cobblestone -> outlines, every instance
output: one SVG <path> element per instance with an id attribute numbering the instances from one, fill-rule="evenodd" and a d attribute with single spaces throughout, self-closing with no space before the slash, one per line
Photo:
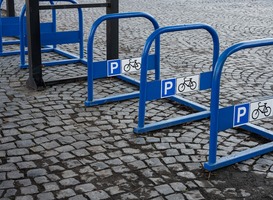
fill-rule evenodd
<path id="1" fill-rule="evenodd" d="M 26 87 L 28 70 L 19 70 L 20 55 L 1 57 L 0 68 L 0 199 L 92 199 L 152 199 L 156 200 L 195 199 L 272 199 L 273 173 L 273 160 L 271 152 L 210 173 L 203 170 L 203 163 L 207 161 L 209 149 L 209 119 L 200 120 L 135 136 L 133 130 L 138 120 L 138 99 L 134 99 L 89 107 L 84 106 L 87 94 L 87 82 L 85 81 L 48 86 L 43 91 L 34 91 Z M 147 12 L 154 16 L 161 26 L 165 26 L 188 23 L 207 23 L 217 30 L 220 38 L 220 53 L 229 46 L 240 41 L 272 37 L 272 2 L 268 0 L 254 1 L 239 0 L 235 1 L 171 0 L 145 1 L 120 0 L 120 12 L 138 11 Z M 239 52 L 228 59 L 226 65 L 223 69 L 221 81 L 220 105 L 224 107 L 239 103 L 259 101 L 260 97 L 272 97 L 272 51 L 270 46 Z M 212 67 L 212 46 L 211 37 L 202 30 L 189 31 L 165 34 L 161 38 L 161 79 L 184 77 L 210 71 Z M 120 19 L 119 59 L 141 56 L 143 45 L 153 30 L 152 25 L 142 18 Z M 240 129 L 229 129 L 218 133 L 218 157 L 227 155 L 264 144 L 268 141 Z M 196 112 L 168 99 L 163 99 L 146 102 L 146 123 L 157 122 L 174 117 L 179 117 Z M 94 95 L 99 97 L 137 91 L 138 88 L 113 77 L 94 80 Z M 77 63 L 72 64 L 43 68 L 44 81 L 57 80 L 73 76 L 86 75 L 86 66 Z M 78 23 L 74 9 L 57 10 L 58 30 L 74 30 Z M 95 19 L 105 14 L 105 9 L 84 8 L 83 12 L 84 18 L 84 56 L 87 57 L 86 43 L 91 26 Z M 106 31 L 103 27 L 96 35 L 94 52 L 94 58 L 98 61 L 106 59 Z M 196 92 L 182 93 L 181 97 L 210 107 L 210 89 Z M 273 127 L 270 117 L 252 122 L 257 125 L 272 131 Z M 59 47 L 78 55 L 78 45 L 68 44 Z M 42 54 L 43 60 L 62 59 L 63 57 L 51 52 Z M 50 20 L 50 14 L 42 10 L 40 16 L 43 21 Z M 17 1 L 15 6 L 17 16 L 25 1 Z M 133 79 L 139 79 L 138 72 L 129 74 Z M 153 80 L 154 71 L 149 71 L 149 80 Z M 9 46 L 4 45 L 5 49 L 17 48 L 17 45 Z M 79 0 L 79 3 L 89 3 L 88 0 Z"/>

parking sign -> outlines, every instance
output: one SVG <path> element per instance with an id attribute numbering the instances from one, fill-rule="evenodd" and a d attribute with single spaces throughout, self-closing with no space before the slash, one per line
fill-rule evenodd
<path id="1" fill-rule="evenodd" d="M 161 81 L 161 98 L 172 96 L 176 94 L 176 79 L 174 78 L 172 79 L 166 79 Z"/>
<path id="2" fill-rule="evenodd" d="M 121 61 L 119 60 L 108 60 L 107 63 L 107 75 L 108 77 L 113 76 L 115 76 L 121 74 L 122 70 L 121 72 Z"/>
<path id="3" fill-rule="evenodd" d="M 249 103 L 245 103 L 247 104 L 242 104 L 234 106 L 234 113 L 233 126 L 236 127 L 234 126 L 239 126 L 249 122 Z"/>

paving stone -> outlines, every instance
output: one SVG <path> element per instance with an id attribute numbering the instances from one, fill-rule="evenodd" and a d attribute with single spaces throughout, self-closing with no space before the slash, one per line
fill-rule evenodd
<path id="1" fill-rule="evenodd" d="M 92 167 L 96 170 L 102 170 L 110 167 L 106 164 L 102 162 L 99 162 L 91 164 L 91 168 Z"/>
<path id="2" fill-rule="evenodd" d="M 6 181 L 2 181 L 0 184 L 0 189 L 14 188 L 14 180 L 4 180 Z"/>
<path id="3" fill-rule="evenodd" d="M 101 153 L 93 155 L 93 159 L 94 157 L 95 159 L 101 161 L 99 160 L 104 160 L 109 159 L 109 157 L 103 153 Z"/>
<path id="4" fill-rule="evenodd" d="M 38 199 L 41 200 L 54 200 L 55 199 L 53 193 L 49 192 L 44 192 L 46 193 L 39 193 L 37 196 Z"/>
<path id="5" fill-rule="evenodd" d="M 24 196 L 18 196 L 14 199 L 17 200 L 33 200 L 33 197 L 30 195 L 26 195 Z"/>
<path id="6" fill-rule="evenodd" d="M 77 150 L 72 151 L 73 155 L 74 153 L 75 155 L 80 157 L 81 156 L 87 156 L 91 154 L 86 150 L 84 149 L 79 149 Z"/>
<path id="7" fill-rule="evenodd" d="M 14 142 L 9 142 L 11 143 L 5 143 L 0 145 L 0 150 L 8 150 L 16 148 L 16 146 Z"/>
<path id="8" fill-rule="evenodd" d="M 111 194 L 109 195 L 114 195 L 122 193 L 126 192 L 125 191 L 120 189 L 121 188 L 117 186 L 113 186 L 113 187 L 106 188 L 105 190 L 109 193 Z"/>
<path id="9" fill-rule="evenodd" d="M 75 188 L 76 191 L 79 191 L 84 193 L 92 191 L 96 189 L 96 188 L 93 184 L 89 183 L 87 183 L 85 184 L 77 185 Z"/>
<path id="10" fill-rule="evenodd" d="M 59 190 L 59 187 L 57 183 L 55 182 L 49 182 L 51 183 L 47 183 L 43 184 L 44 187 L 46 192 L 54 191 Z"/>
<path id="11" fill-rule="evenodd" d="M 7 178 L 10 179 L 17 179 L 25 177 L 24 176 L 24 174 L 22 173 L 19 172 L 21 171 L 9 171 L 11 172 L 7 172 Z"/>
<path id="12" fill-rule="evenodd" d="M 183 194 L 185 195 L 187 199 L 192 200 L 206 199 L 202 196 L 202 195 L 199 190 L 194 190 L 186 192 Z"/>
<path id="13" fill-rule="evenodd" d="M 36 168 L 37 167 L 35 163 L 31 161 L 26 161 L 28 162 L 23 162 L 17 163 L 18 167 L 21 169 L 27 169 Z"/>
<path id="14" fill-rule="evenodd" d="M 44 176 L 39 176 L 41 177 L 35 177 L 34 180 L 37 184 L 40 184 L 49 182 L 48 178 Z"/>
<path id="15" fill-rule="evenodd" d="M 195 179 L 196 177 L 192 172 L 186 171 L 181 172 L 177 173 L 177 175 L 183 177 L 184 178 L 191 179 Z"/>
<path id="16" fill-rule="evenodd" d="M 170 148 L 170 144 L 168 143 L 155 143 L 155 145 L 156 149 L 161 150 L 169 149 Z"/>
<path id="17" fill-rule="evenodd" d="M 109 177 L 113 175 L 112 171 L 109 169 L 104 169 L 106 170 L 102 170 L 94 173 L 101 178 L 104 178 Z"/>
<path id="18" fill-rule="evenodd" d="M 10 156 L 18 156 L 22 155 L 29 154 L 29 150 L 24 148 L 15 148 L 17 149 L 12 149 L 7 151 L 7 155 Z"/>
<path id="19" fill-rule="evenodd" d="M 4 197 L 11 197 L 16 196 L 17 190 L 15 189 L 8 189 L 5 194 Z M 1 196 L 1 195 L 0 194 L 0 196 Z"/>
<path id="20" fill-rule="evenodd" d="M 184 200 L 185 199 L 183 195 L 181 194 L 173 194 L 166 196 L 166 199 L 169 200 Z"/>
<path id="21" fill-rule="evenodd" d="M 123 200 L 127 200 L 136 199 L 140 199 L 138 198 L 133 194 L 131 193 L 126 193 L 128 194 L 124 194 L 120 195 L 120 199 Z"/>
<path id="22" fill-rule="evenodd" d="M 0 172 L 4 172 L 13 171 L 17 170 L 17 168 L 15 164 L 11 163 L 6 163 L 8 164 L 4 164 L 0 165 Z"/>
<path id="23" fill-rule="evenodd" d="M 164 195 L 168 195 L 169 194 L 174 193 L 174 191 L 169 185 L 165 184 L 163 185 L 155 186 L 155 189 L 160 193 Z"/>
<path id="24" fill-rule="evenodd" d="M 69 152 L 75 149 L 73 146 L 69 145 L 65 145 L 57 148 L 55 148 L 56 151 L 61 152 Z"/>
<path id="25" fill-rule="evenodd" d="M 6 173 L 2 172 L 4 173 L 0 173 L 0 180 L 6 180 Z"/>
<path id="26" fill-rule="evenodd" d="M 29 179 L 21 179 L 16 181 L 18 185 L 26 187 L 26 186 L 30 186 L 31 184 L 31 180 Z"/>
<path id="27" fill-rule="evenodd" d="M 32 186 L 22 187 L 20 188 L 21 192 L 21 193 L 25 195 L 26 194 L 34 194 L 39 192 L 38 189 L 39 188 L 35 185 L 30 185 Z"/>
<path id="28" fill-rule="evenodd" d="M 98 200 L 107 199 L 111 197 L 105 192 L 106 191 L 100 190 L 98 191 L 94 191 L 86 193 L 86 194 L 89 198 L 91 200 Z"/>
<path id="29" fill-rule="evenodd" d="M 80 182 L 74 178 L 67 178 L 69 179 L 64 179 L 58 182 L 62 185 L 65 186 L 70 186 L 79 184 Z"/>
<path id="30" fill-rule="evenodd" d="M 187 188 L 183 183 L 179 182 L 174 182 L 169 184 L 171 185 L 171 186 L 175 191 L 180 192 L 184 192 L 188 189 Z"/>
<path id="31" fill-rule="evenodd" d="M 78 160 L 68 160 L 63 163 L 69 168 L 73 168 L 78 167 L 82 165 Z"/>
<path id="32" fill-rule="evenodd" d="M 27 171 L 27 176 L 30 177 L 35 177 L 42 176 L 47 174 L 47 171 L 46 170 L 42 168 L 37 168 L 39 169 L 32 169 Z"/>
<path id="33" fill-rule="evenodd" d="M 79 174 L 77 174 L 72 170 L 67 170 L 62 172 L 62 177 L 65 178 L 69 178 L 77 176 Z"/>
<path id="34" fill-rule="evenodd" d="M 61 199 L 71 197 L 76 195 L 76 194 L 72 189 L 68 188 L 69 189 L 60 190 L 57 194 L 57 199 Z"/>
<path id="35" fill-rule="evenodd" d="M 87 198 L 86 198 L 82 195 L 77 195 L 73 197 L 68 198 L 70 199 L 68 200 L 87 200 Z"/>
<path id="36" fill-rule="evenodd" d="M 128 163 L 128 166 L 138 170 L 140 169 L 147 168 L 146 164 L 142 161 L 138 160 L 133 162 Z"/>

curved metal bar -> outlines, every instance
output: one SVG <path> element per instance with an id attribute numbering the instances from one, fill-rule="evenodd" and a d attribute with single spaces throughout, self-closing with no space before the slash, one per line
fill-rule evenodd
<path id="1" fill-rule="evenodd" d="M 130 12 L 128 13 L 120 13 L 110 14 L 102 16 L 95 21 L 92 26 L 90 32 L 88 40 L 87 50 L 88 62 L 88 89 L 87 102 L 92 102 L 93 100 L 93 53 L 94 39 L 96 31 L 99 25 L 103 22 L 107 20 L 115 19 L 130 18 L 135 18 L 140 17 L 145 18 L 151 21 L 153 25 L 155 30 L 159 28 L 159 25 L 153 16 L 147 13 L 141 12 Z M 159 46 L 159 39 L 156 43 L 157 46 Z M 155 52 L 157 56 L 158 55 L 159 55 L 159 52 Z M 158 57 L 156 62 L 159 62 L 159 56 Z"/>
<path id="2" fill-rule="evenodd" d="M 142 58 L 142 63 L 140 90 L 139 112 L 138 127 L 140 128 L 144 127 L 145 123 L 145 115 L 146 93 L 147 75 L 148 65 L 148 54 L 150 50 L 152 44 L 156 38 L 165 33 L 172 32 L 191 30 L 202 29 L 206 30 L 211 34 L 213 41 L 213 59 L 212 70 L 214 70 L 219 54 L 219 38 L 217 32 L 210 26 L 206 24 L 186 24 L 184 25 L 180 25 L 163 27 L 158 29 L 151 34 L 146 41 L 145 45 L 143 49 Z"/>
<path id="3" fill-rule="evenodd" d="M 273 45 L 273 38 L 267 38 L 269 39 L 264 39 L 247 41 L 241 42 L 233 45 L 225 50 L 220 56 L 216 64 L 215 69 L 213 73 L 212 83 L 211 96 L 211 107 L 210 105 L 211 113 L 210 123 L 211 125 L 210 135 L 210 139 L 209 158 L 208 165 L 213 164 L 216 162 L 217 147 L 218 125 L 219 122 L 218 119 L 219 105 L 220 85 L 222 70 L 225 62 L 229 56 L 241 50 L 246 49 L 259 47 Z"/>

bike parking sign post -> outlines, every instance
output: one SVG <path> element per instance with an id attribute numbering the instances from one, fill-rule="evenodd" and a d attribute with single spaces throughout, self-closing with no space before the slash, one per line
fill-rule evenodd
<path id="1" fill-rule="evenodd" d="M 210 116 L 210 112 L 208 108 L 202 105 L 188 100 L 176 95 L 182 93 L 190 91 L 199 90 L 205 90 L 211 88 L 211 81 L 212 75 L 215 69 L 215 65 L 219 55 L 219 39 L 217 33 L 213 28 L 208 25 L 204 24 L 188 24 L 184 25 L 171 26 L 160 28 L 153 32 L 148 38 L 145 44 L 142 55 L 142 59 L 141 61 L 142 65 L 140 81 L 140 99 L 139 104 L 138 123 L 138 127 L 134 129 L 134 132 L 139 134 L 168 127 L 177 125 L 183 123 L 197 120 L 209 117 Z M 157 79 L 152 81 L 147 81 L 148 60 L 148 56 L 151 46 L 156 38 L 159 38 L 160 35 L 165 33 L 172 32 L 194 30 L 198 29 L 203 29 L 209 32 L 212 37 L 213 43 L 212 71 L 201 73 L 202 74 L 187 77 L 166 79 L 164 80 Z M 192 108 L 200 112 L 184 116 L 170 119 L 148 124 L 145 124 L 146 102 L 153 100 L 160 99 L 162 98 L 168 98 L 171 100 Z M 155 68 L 159 68 L 160 63 L 155 63 L 159 66 L 155 66 Z M 155 49 L 159 52 L 161 50 Z"/>
<path id="2" fill-rule="evenodd" d="M 267 153 L 273 151 L 273 132 L 252 124 L 249 122 L 271 116 L 273 115 L 272 111 L 273 105 L 273 99 L 268 99 L 252 103 L 246 103 L 238 105 L 223 108 L 219 108 L 220 82 L 223 67 L 225 62 L 229 56 L 241 50 L 246 49 L 266 46 L 273 45 L 273 38 L 268 39 L 258 40 L 249 41 L 238 43 L 230 47 L 223 52 L 219 58 L 216 65 L 212 80 L 211 103 L 210 132 L 209 155 L 209 161 L 205 163 L 204 168 L 211 171 L 236 163 Z M 233 127 L 239 127 L 243 129 L 259 135 L 268 139 L 272 141 L 243 151 L 238 153 L 233 154 L 217 159 L 217 142 L 218 132 L 223 131 Z"/>

